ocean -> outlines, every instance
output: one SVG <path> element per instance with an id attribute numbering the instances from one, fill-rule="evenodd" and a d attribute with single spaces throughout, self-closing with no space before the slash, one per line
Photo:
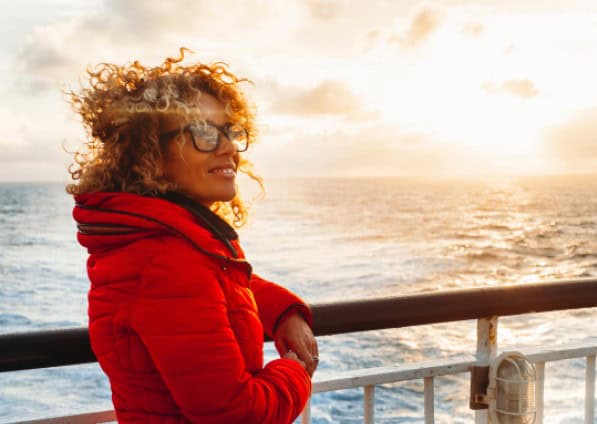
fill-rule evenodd
<path id="1" fill-rule="evenodd" d="M 266 181 L 267 196 L 252 206 L 250 223 L 238 232 L 245 251 L 256 273 L 290 288 L 311 303 L 390 296 L 455 289 L 597 276 L 597 177 L 543 177 L 443 180 L 390 177 L 386 178 L 292 179 Z M 77 244 L 71 212 L 73 203 L 61 184 L 51 183 L 0 183 L 0 333 L 83 326 L 87 324 L 86 301 L 88 282 L 85 269 L 86 251 Z M 320 337 L 320 375 L 346 370 L 451 357 L 475 350 L 476 321 L 451 323 Z M 57 416 L 111 408 L 109 384 L 96 363 L 0 374 L 0 422 Z M 597 344 L 593 323 L 597 316 L 597 308 L 499 318 L 498 350 L 580 342 Z M 546 363 L 545 423 L 583 423 L 584 358 Z M 423 380 L 379 386 L 376 391 L 376 423 L 423 423 Z M 471 423 L 474 415 L 468 408 L 469 374 L 436 378 L 436 423 Z M 362 423 L 362 388 L 314 395 L 312 403 L 313 423 Z M 275 358 L 274 348 L 266 346 L 266 359 Z"/>

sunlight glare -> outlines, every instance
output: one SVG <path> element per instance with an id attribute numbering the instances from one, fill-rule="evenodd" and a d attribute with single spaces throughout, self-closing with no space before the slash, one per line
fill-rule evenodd
<path id="1" fill-rule="evenodd" d="M 505 59 L 492 56 L 479 44 L 473 44 L 456 35 L 445 32 L 439 43 L 430 46 L 423 62 L 408 69 L 408 75 L 401 81 L 392 80 L 389 69 L 387 77 L 382 79 L 385 87 L 375 90 L 380 108 L 385 119 L 396 123 L 406 131 L 426 134 L 438 141 L 488 154 L 511 155 L 532 154 L 537 147 L 541 124 L 540 110 L 534 98 L 524 98 L 508 93 L 489 93 L 483 87 L 483 83 L 492 82 L 498 63 Z"/>

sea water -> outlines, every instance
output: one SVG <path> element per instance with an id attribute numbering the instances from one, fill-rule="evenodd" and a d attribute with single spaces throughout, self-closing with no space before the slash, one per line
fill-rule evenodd
<path id="1" fill-rule="evenodd" d="M 296 179 L 266 181 L 266 197 L 252 206 L 250 223 L 239 232 L 245 252 L 257 274 L 284 285 L 312 303 L 401 295 L 445 290 L 597 276 L 597 179 L 584 177 L 529 177 L 486 180 L 431 180 L 400 178 Z M 0 333 L 83 326 L 87 324 L 85 250 L 77 244 L 71 212 L 73 203 L 60 184 L 50 183 L 0 184 Z M 476 342 L 476 321 L 451 323 L 319 337 L 320 375 L 354 369 L 453 357 L 463 353 L 474 353 Z M 0 373 L 0 422 L 64 415 L 111 408 L 109 383 L 96 364 Z M 576 342 L 597 344 L 593 323 L 597 317 L 597 308 L 499 318 L 498 349 L 550 346 Z M 545 423 L 581 423 L 584 409 L 584 358 L 546 363 Z M 375 407 L 376 423 L 418 423 L 423 421 L 423 381 L 414 381 L 377 386 Z M 468 408 L 469 374 L 435 378 L 435 414 L 437 423 L 471 423 L 474 415 Z M 355 423 L 363 421 L 362 388 L 313 395 L 312 413 L 313 423 Z M 276 357 L 272 346 L 266 347 L 266 361 Z"/>

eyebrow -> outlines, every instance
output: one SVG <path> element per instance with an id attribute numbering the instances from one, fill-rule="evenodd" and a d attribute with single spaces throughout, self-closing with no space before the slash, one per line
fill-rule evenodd
<path id="1" fill-rule="evenodd" d="M 206 119 L 205 121 L 209 124 L 213 125 L 214 126 L 223 128 L 227 126 L 232 126 L 236 124 L 233 122 L 227 121 L 220 125 L 210 120 Z"/>

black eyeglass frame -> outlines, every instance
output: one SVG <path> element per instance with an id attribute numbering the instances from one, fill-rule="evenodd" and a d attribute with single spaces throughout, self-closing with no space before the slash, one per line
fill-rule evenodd
<path id="1" fill-rule="evenodd" d="M 159 135 L 160 142 L 163 142 L 187 131 L 190 133 L 194 148 L 198 151 L 205 153 L 209 153 L 217 150 L 221 143 L 221 136 L 225 136 L 228 140 L 234 144 L 237 152 L 244 152 L 248 150 L 249 143 L 247 130 L 243 128 L 246 140 L 245 146 L 243 149 L 239 149 L 237 144 L 232 141 L 229 135 L 229 129 L 236 124 L 228 123 L 223 126 L 219 126 L 210 122 L 206 122 L 206 124 L 217 129 L 218 131 L 218 136 L 214 148 L 207 150 L 199 147 L 196 141 L 195 135 L 191 128 L 199 126 L 196 124 L 189 124 L 184 127 L 164 133 Z"/>

